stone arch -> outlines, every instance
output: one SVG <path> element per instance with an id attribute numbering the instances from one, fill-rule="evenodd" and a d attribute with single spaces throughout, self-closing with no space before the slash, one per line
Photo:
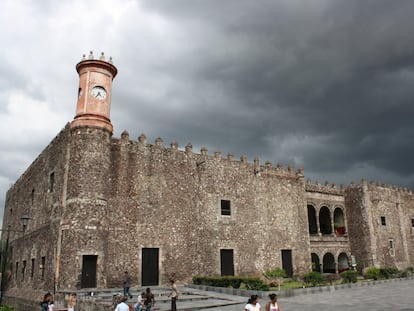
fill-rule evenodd
<path id="1" fill-rule="evenodd" d="M 318 229 L 316 216 L 316 212 L 315 208 L 312 204 L 308 204 L 307 206 L 308 216 L 308 221 L 309 233 L 312 234 L 318 234 Z"/>
<path id="2" fill-rule="evenodd" d="M 349 270 L 349 260 L 348 256 L 345 252 L 341 252 L 338 257 L 338 272 L 340 273 L 344 271 Z"/>
<path id="3" fill-rule="evenodd" d="M 332 228 L 331 213 L 330 209 L 326 206 L 322 206 L 319 212 L 319 216 L 320 232 L 323 234 L 331 234 L 332 232 Z"/>
<path id="4" fill-rule="evenodd" d="M 316 253 L 311 253 L 312 270 L 312 271 L 321 272 L 321 265 L 319 257 Z"/>
<path id="5" fill-rule="evenodd" d="M 342 208 L 338 207 L 336 207 L 334 211 L 334 226 L 335 234 L 338 236 L 343 235 L 346 233 L 345 224 L 345 217 Z"/>
<path id="6" fill-rule="evenodd" d="M 329 252 L 323 256 L 323 273 L 336 273 L 336 269 L 335 258 L 333 254 Z"/>

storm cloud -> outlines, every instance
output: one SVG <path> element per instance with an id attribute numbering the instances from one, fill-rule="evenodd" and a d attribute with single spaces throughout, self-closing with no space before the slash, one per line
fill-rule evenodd
<path id="1" fill-rule="evenodd" d="M 37 155 L 66 123 L 73 118 L 76 104 L 77 74 L 74 67 L 83 54 L 93 50 L 97 57 L 101 51 L 113 57 L 120 74 L 114 79 L 111 116 L 116 138 L 126 128 L 132 140 L 145 132 L 150 142 L 161 136 L 167 146 L 174 139 L 182 149 L 190 141 L 195 151 L 205 145 L 211 154 L 217 149 L 240 157 L 243 153 L 251 161 L 257 156 L 263 161 L 304 167 L 306 178 L 337 183 L 358 182 L 363 178 L 410 188 L 414 187 L 414 148 L 411 140 L 414 135 L 414 39 L 413 1 L 294 0 L 284 1 L 234 1 L 160 0 L 136 1 L 128 0 L 36 2 L 30 1 L 6 1 L 0 16 L 1 38 L 0 91 L 1 148 L 0 155 L 0 198 L 3 203 L 5 192 Z"/>

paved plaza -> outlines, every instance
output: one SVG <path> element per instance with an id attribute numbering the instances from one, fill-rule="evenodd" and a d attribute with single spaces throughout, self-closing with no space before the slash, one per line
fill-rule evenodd
<path id="1" fill-rule="evenodd" d="M 337 290 L 320 292 L 316 293 L 289 297 L 283 297 L 279 298 L 280 305 L 283 311 L 312 311 L 316 310 L 321 311 L 347 311 L 351 310 L 356 311 L 414 311 L 414 279 L 406 279 L 404 280 L 395 280 L 363 286 L 354 286 Z M 240 311 L 244 310 L 244 303 L 230 306 L 217 308 L 216 310 L 231 311 Z M 260 300 L 263 311 L 266 300 Z"/>

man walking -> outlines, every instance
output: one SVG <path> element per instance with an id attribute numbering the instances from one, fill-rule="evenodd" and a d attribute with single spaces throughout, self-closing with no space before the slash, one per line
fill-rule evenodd
<path id="1" fill-rule="evenodd" d="M 130 298 L 134 297 L 129 293 L 129 290 L 131 282 L 131 278 L 128 273 L 128 271 L 125 271 L 123 283 L 124 291 L 124 296 L 129 296 L 129 298 Z"/>

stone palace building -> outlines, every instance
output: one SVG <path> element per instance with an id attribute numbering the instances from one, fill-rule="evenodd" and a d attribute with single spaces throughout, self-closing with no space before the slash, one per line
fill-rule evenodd
<path id="1" fill-rule="evenodd" d="M 7 296 L 17 299 L 39 299 L 39 293 L 86 288 L 122 287 L 123 272 L 128 270 L 133 279 L 133 286 L 163 285 L 173 277 L 180 283 L 191 282 L 193 275 L 260 275 L 268 269 L 284 268 L 289 276 L 298 275 L 314 270 L 326 273 L 338 273 L 355 264 L 358 271 L 371 266 L 405 268 L 414 265 L 414 194 L 410 190 L 363 181 L 346 187 L 308 182 L 304 176 L 304 170 L 269 162 L 261 163 L 258 158 L 250 162 L 242 155 L 238 160 L 231 154 L 224 156 L 218 150 L 211 155 L 205 147 L 196 153 L 189 143 L 181 149 L 175 141 L 166 147 L 161 137 L 150 143 L 143 134 L 133 141 L 125 131 L 120 138 L 112 137 L 113 126 L 110 120 L 111 90 L 118 69 L 102 55 L 98 60 L 91 54 L 75 65 L 80 78 L 75 118 L 64 127 L 7 192 L 4 214 L 2 242 L 9 238 L 7 263 L 3 263 Z M 22 214 L 31 218 L 23 235 L 19 223 Z"/>

